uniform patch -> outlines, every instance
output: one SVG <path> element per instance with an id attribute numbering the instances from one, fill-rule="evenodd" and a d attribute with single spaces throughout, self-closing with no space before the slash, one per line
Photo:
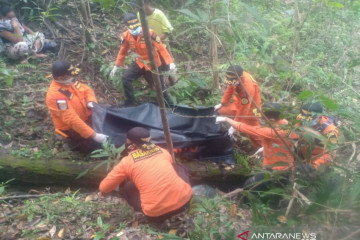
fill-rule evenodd
<path id="1" fill-rule="evenodd" d="M 289 136 L 291 134 L 291 130 L 289 129 L 285 130 L 284 131 L 286 136 Z"/>
<path id="2" fill-rule="evenodd" d="M 67 110 L 68 108 L 67 101 L 64 99 L 60 99 L 56 100 L 57 105 L 59 110 Z"/>
<path id="3" fill-rule="evenodd" d="M 249 102 L 248 98 L 243 98 L 242 97 L 241 102 L 243 105 L 249 104 Z"/>
<path id="4" fill-rule="evenodd" d="M 254 116 L 259 117 L 261 117 L 261 113 L 255 108 L 254 107 L 253 112 Z"/>
<path id="5" fill-rule="evenodd" d="M 74 84 L 75 88 L 78 89 L 82 86 L 81 85 L 79 81 L 76 81 Z"/>
<path id="6" fill-rule="evenodd" d="M 61 88 L 60 87 L 59 92 L 61 92 L 63 94 L 70 100 L 73 98 L 73 94 L 68 90 Z"/>
<path id="7" fill-rule="evenodd" d="M 131 154 L 132 157 L 135 162 L 140 161 L 144 159 L 149 158 L 158 154 L 162 153 L 161 149 L 159 147 L 155 147 L 151 149 L 146 151 L 142 150 L 139 150 L 132 153 Z"/>

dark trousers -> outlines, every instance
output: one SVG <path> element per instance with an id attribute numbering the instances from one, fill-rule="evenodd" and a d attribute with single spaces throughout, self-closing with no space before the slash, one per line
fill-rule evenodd
<path id="1" fill-rule="evenodd" d="M 136 80 L 142 76 L 143 76 L 149 81 L 151 80 L 153 83 L 152 73 L 151 71 L 147 71 L 144 66 L 144 68 L 140 68 L 136 62 L 133 62 L 125 72 L 122 78 L 123 86 L 124 88 L 125 96 L 128 101 L 135 102 L 135 99 L 133 86 L 132 81 Z M 166 88 L 164 82 L 163 75 L 160 74 L 160 80 L 164 98 L 168 103 L 170 100 L 167 93 L 165 92 Z M 159 71 L 161 72 L 160 68 Z"/>
<path id="2" fill-rule="evenodd" d="M 139 191 L 133 182 L 129 180 L 127 180 L 124 184 L 123 188 L 124 192 L 125 198 L 129 204 L 129 205 L 133 207 L 135 211 L 142 212 L 140 193 Z M 184 211 L 184 210 L 188 208 L 190 201 L 183 206 L 178 209 L 157 217 L 151 217 L 147 216 L 147 217 L 150 221 L 159 223 L 164 221 L 169 218 Z M 179 166 L 174 166 L 177 171 L 178 175 L 186 182 L 189 184 L 189 178 L 185 169 Z"/>
<path id="3" fill-rule="evenodd" d="M 88 154 L 98 149 L 99 149 L 103 148 L 101 144 L 96 142 L 91 138 L 86 139 L 81 136 L 80 134 L 75 131 L 71 129 L 63 132 L 68 136 L 68 142 L 67 140 L 68 145 L 72 151 L 77 151 Z M 91 126 L 91 119 L 90 119 L 86 121 L 87 125 Z"/>

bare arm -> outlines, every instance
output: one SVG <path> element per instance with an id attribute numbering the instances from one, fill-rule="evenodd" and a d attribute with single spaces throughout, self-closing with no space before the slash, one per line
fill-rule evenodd
<path id="1" fill-rule="evenodd" d="M 6 31 L 0 32 L 0 36 L 3 38 L 8 39 L 6 40 L 10 41 L 15 44 L 19 42 L 22 42 L 23 41 L 23 37 L 21 32 L 19 28 L 17 32 L 15 28 L 15 32 L 13 33 L 12 33 L 8 31 Z"/>
<path id="2" fill-rule="evenodd" d="M 30 34 L 34 34 L 34 31 L 32 30 L 28 27 L 23 24 L 22 25 L 24 29 L 25 29 L 26 33 Z"/>
<path id="3" fill-rule="evenodd" d="M 168 34 L 167 33 L 163 33 L 160 37 L 161 41 L 164 41 L 168 36 Z"/>

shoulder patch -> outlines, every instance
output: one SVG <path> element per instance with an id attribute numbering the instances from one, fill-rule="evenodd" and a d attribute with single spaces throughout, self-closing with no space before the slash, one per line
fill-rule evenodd
<path id="1" fill-rule="evenodd" d="M 67 100 L 65 99 L 57 99 L 56 101 L 58 108 L 58 109 L 63 111 L 68 109 L 68 107 Z"/>
<path id="2" fill-rule="evenodd" d="M 81 83 L 78 81 L 77 80 L 74 84 L 75 88 L 78 89 L 81 87 Z"/>
<path id="3" fill-rule="evenodd" d="M 61 87 L 58 91 L 62 93 L 64 95 L 70 100 L 73 98 L 73 94 L 68 90 L 62 88 Z"/>

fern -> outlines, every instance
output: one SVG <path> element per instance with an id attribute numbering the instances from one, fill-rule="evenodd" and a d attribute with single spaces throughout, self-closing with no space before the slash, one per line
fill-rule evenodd
<path id="1" fill-rule="evenodd" d="M 36 65 L 30 64 L 19 64 L 15 66 L 19 69 L 29 68 L 27 69 L 35 69 L 38 67 Z"/>

